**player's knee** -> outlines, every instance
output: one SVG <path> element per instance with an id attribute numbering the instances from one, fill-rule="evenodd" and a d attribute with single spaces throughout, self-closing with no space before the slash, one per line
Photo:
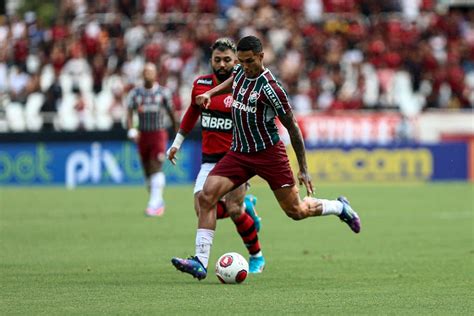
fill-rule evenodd
<path id="1" fill-rule="evenodd" d="M 199 203 L 199 208 L 200 210 L 207 209 L 211 209 L 211 207 L 217 203 L 217 199 L 211 194 L 208 193 L 204 191 L 202 191 L 199 195 L 198 199 Z"/>

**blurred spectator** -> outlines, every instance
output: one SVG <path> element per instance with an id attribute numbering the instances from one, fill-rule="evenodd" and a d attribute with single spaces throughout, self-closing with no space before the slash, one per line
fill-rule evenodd
<path id="1" fill-rule="evenodd" d="M 11 102 L 19 103 L 25 105 L 28 94 L 28 88 L 30 77 L 25 71 L 24 67 L 12 67 L 10 71 L 9 80 L 9 90 L 10 98 Z"/>
<path id="2" fill-rule="evenodd" d="M 3 47 L 7 41 L 10 32 L 10 28 L 8 24 L 7 25 L 7 20 L 5 16 L 0 15 L 0 47 Z"/>
<path id="3" fill-rule="evenodd" d="M 58 107 L 63 95 L 61 86 L 59 83 L 59 76 L 55 75 L 52 83 L 45 93 L 45 97 L 44 102 L 41 108 L 40 112 L 43 117 L 43 125 L 42 127 L 43 131 L 54 131 L 54 119 L 58 110 Z"/>
<path id="4" fill-rule="evenodd" d="M 92 90 L 92 83 L 91 70 L 89 62 L 85 59 L 82 48 L 78 42 L 73 42 L 70 48 L 70 54 L 71 58 L 64 64 L 62 71 L 61 79 L 63 91 L 66 93 L 72 92 L 73 89 L 79 89 L 83 92 L 87 93 Z"/>
<path id="5" fill-rule="evenodd" d="M 7 62 L 7 54 L 6 49 L 5 49 L 0 46 L 0 96 L 7 93 L 9 89 L 8 79 L 7 81 L 9 69 Z"/>
<path id="6" fill-rule="evenodd" d="M 75 86 L 72 91 L 75 97 L 74 107 L 78 120 L 78 125 L 77 130 L 88 130 L 92 129 L 92 122 L 90 119 L 90 113 L 92 109 L 92 105 L 86 94 L 82 90 Z"/>
<path id="7" fill-rule="evenodd" d="M 93 91 L 96 95 L 97 94 L 102 91 L 102 84 L 106 74 L 106 68 L 105 61 L 102 55 L 97 54 L 93 57 L 92 68 L 93 87 Z"/>
<path id="8" fill-rule="evenodd" d="M 108 98 L 102 101 L 107 104 L 97 104 L 98 108 L 104 107 L 111 118 L 112 122 L 111 129 L 119 130 L 124 128 L 123 122 L 126 114 L 125 97 L 126 88 L 123 80 L 121 76 L 119 71 L 116 71 L 107 78 L 104 82 L 104 86 L 106 90 L 111 92 Z"/>
<path id="9" fill-rule="evenodd" d="M 143 25 L 141 20 L 137 15 L 133 22 L 133 26 L 125 31 L 124 39 L 128 50 L 128 54 L 133 54 L 137 53 L 140 48 L 142 48 L 145 43 L 147 34 L 147 30 Z"/>

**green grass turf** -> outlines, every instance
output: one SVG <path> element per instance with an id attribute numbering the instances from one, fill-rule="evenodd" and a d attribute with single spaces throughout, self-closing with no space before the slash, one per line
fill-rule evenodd
<path id="1" fill-rule="evenodd" d="M 0 188 L 0 315 L 137 314 L 183 314 L 193 312 L 204 314 L 374 314 L 431 314 L 474 314 L 474 242 L 474 188 L 473 184 L 442 183 L 428 184 L 321 185 L 316 192 L 322 197 L 335 197 L 343 191 L 362 216 L 362 233 L 356 236 L 334 216 L 295 222 L 286 217 L 279 208 L 270 190 L 265 185 L 255 184 L 250 191 L 259 197 L 257 206 L 264 221 L 260 239 L 268 265 L 263 274 L 250 276 L 242 285 L 221 285 L 211 269 L 208 278 L 200 282 L 175 270 L 169 262 L 172 256 L 185 256 L 194 252 L 196 220 L 192 206 L 192 190 L 191 186 L 167 188 L 165 196 L 167 201 L 166 217 L 160 218 L 144 218 L 142 209 L 147 197 L 145 189 L 140 187 L 110 188 L 83 188 L 73 191 L 57 188 Z M 229 251 L 246 252 L 230 220 L 219 221 L 210 260 L 212 267 L 218 256 Z"/>

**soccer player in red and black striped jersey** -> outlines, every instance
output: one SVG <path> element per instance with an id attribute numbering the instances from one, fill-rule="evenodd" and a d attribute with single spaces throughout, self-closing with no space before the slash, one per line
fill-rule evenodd
<path id="1" fill-rule="evenodd" d="M 199 197 L 199 216 L 196 240 L 195 256 L 187 259 L 173 258 L 172 262 L 174 266 L 198 279 L 206 278 L 208 261 L 216 224 L 215 206 L 221 196 L 257 175 L 265 179 L 270 186 L 281 207 L 290 218 L 299 220 L 312 216 L 335 214 L 357 234 L 360 230 L 360 219 L 345 197 L 340 197 L 336 200 L 328 200 L 311 197 L 313 190 L 312 182 L 308 173 L 303 139 L 290 105 L 286 92 L 270 71 L 263 64 L 264 54 L 260 40 L 254 36 L 248 36 L 241 39 L 237 46 L 237 56 L 240 64 L 235 67 L 231 77 L 218 86 L 195 98 L 197 104 L 208 107 L 211 98 L 225 92 L 232 91 L 234 101 L 232 105 L 233 137 L 231 149 L 219 162 L 209 175 Z M 308 196 L 301 200 L 293 175 L 285 148 L 279 137 L 275 121 L 277 116 L 290 135 L 291 143 L 296 155 L 299 167 L 298 178 L 300 185 L 304 183 Z"/>
<path id="2" fill-rule="evenodd" d="M 201 117 L 202 139 L 202 163 L 200 171 L 197 177 L 194 189 L 194 202 L 196 214 L 199 214 L 198 197 L 210 172 L 219 160 L 224 157 L 230 147 L 232 139 L 232 127 L 231 108 L 233 99 L 230 93 L 217 95 L 212 98 L 210 106 L 204 110 L 194 102 L 195 97 L 211 89 L 231 76 L 234 67 L 237 61 L 235 44 L 229 38 L 219 38 L 211 48 L 211 66 L 214 73 L 198 77 L 194 82 L 193 86 L 191 104 L 188 108 L 183 118 L 178 132 L 173 143 L 167 153 L 168 158 L 173 164 L 177 152 L 185 138 L 194 127 L 199 117 Z M 251 196 L 245 196 L 248 186 L 244 183 L 230 192 L 221 200 L 217 204 L 217 219 L 224 218 L 230 216 L 236 226 L 237 230 L 250 254 L 249 267 L 249 273 L 259 273 L 263 271 L 265 262 L 260 246 L 258 235 L 260 220 L 255 211 L 254 207 L 255 197 Z"/>
<path id="3" fill-rule="evenodd" d="M 129 94 L 127 103 L 128 109 L 127 116 L 128 138 L 137 143 L 140 156 L 145 176 L 149 189 L 149 200 L 144 214 L 151 216 L 163 216 L 165 204 L 163 200 L 163 191 L 165 184 L 165 175 L 161 170 L 163 162 L 165 158 L 165 152 L 168 140 L 166 115 L 168 116 L 175 130 L 177 129 L 177 122 L 175 118 L 173 107 L 172 98 L 170 90 L 162 86 L 157 83 L 157 71 L 156 66 L 152 63 L 148 63 L 144 66 L 143 75 L 143 86 L 139 86 L 133 89 Z M 138 114 L 138 129 L 133 127 L 133 117 L 135 110 Z"/>

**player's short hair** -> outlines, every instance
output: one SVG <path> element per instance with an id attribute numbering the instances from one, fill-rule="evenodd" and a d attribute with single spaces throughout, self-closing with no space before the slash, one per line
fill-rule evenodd
<path id="1" fill-rule="evenodd" d="M 211 47 L 211 51 L 218 50 L 222 52 L 227 50 L 229 49 L 236 53 L 236 45 L 230 38 L 224 37 L 221 38 L 217 39 Z"/>
<path id="2" fill-rule="evenodd" d="M 254 36 L 247 36 L 240 39 L 237 45 L 237 51 L 251 51 L 254 53 L 259 53 L 263 51 L 262 44 L 259 38 L 258 38 Z"/>

